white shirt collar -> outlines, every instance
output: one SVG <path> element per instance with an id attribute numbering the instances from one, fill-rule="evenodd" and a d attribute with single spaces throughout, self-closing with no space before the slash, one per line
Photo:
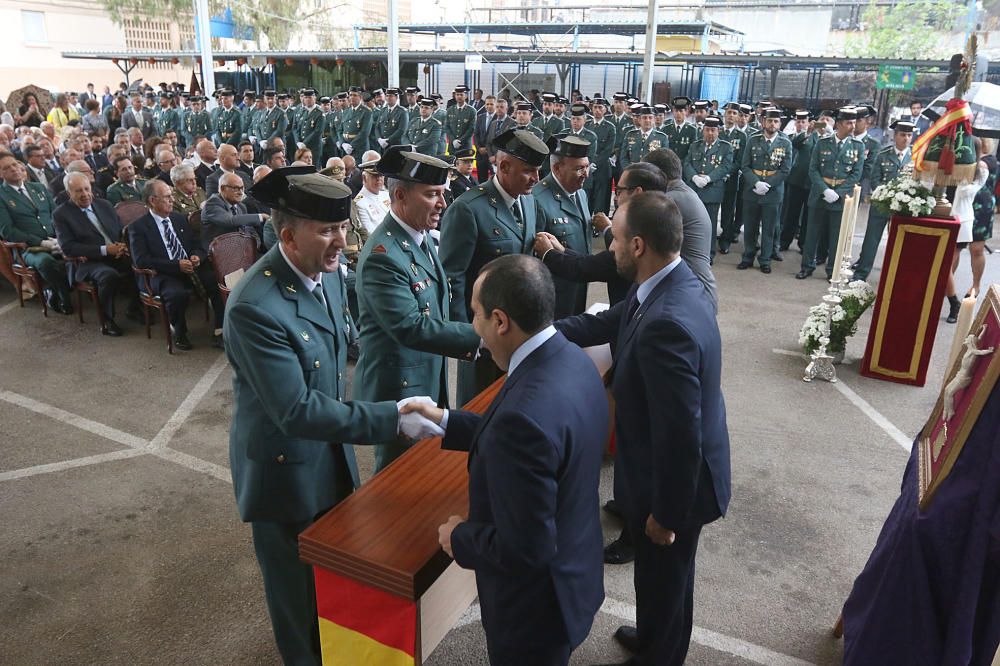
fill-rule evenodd
<path id="1" fill-rule="evenodd" d="M 637 289 L 636 296 L 639 304 L 641 305 L 653 290 L 681 261 L 681 257 L 679 256 L 672 261 L 639 285 Z"/>
<path id="2" fill-rule="evenodd" d="M 318 274 L 318 280 L 314 280 L 300 271 L 288 257 L 284 250 L 283 245 L 279 240 L 279 251 L 282 257 L 295 274 L 297 275 L 307 292 L 312 292 L 317 285 L 321 286 L 322 282 L 322 273 Z"/>
<path id="3" fill-rule="evenodd" d="M 557 332 L 553 325 L 549 325 L 548 327 L 530 337 L 517 348 L 512 355 L 509 364 L 507 372 L 508 376 L 511 376 L 515 370 L 529 355 L 540 347 L 552 337 Z"/>
<path id="4" fill-rule="evenodd" d="M 503 200 L 505 204 L 508 209 L 512 208 L 515 198 L 513 197 L 504 190 L 497 178 L 492 178 L 493 182 L 498 192 Z"/>
<path id="5" fill-rule="evenodd" d="M 395 212 L 390 209 L 389 213 L 391 216 L 410 237 L 418 247 L 423 244 L 425 233 L 422 231 L 416 231 L 395 214 Z"/>

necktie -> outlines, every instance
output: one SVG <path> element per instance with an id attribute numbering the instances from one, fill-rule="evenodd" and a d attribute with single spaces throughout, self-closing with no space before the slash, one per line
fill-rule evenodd
<path id="1" fill-rule="evenodd" d="M 629 322 L 631 322 L 640 306 L 640 303 L 637 296 L 633 295 L 628 311 L 627 320 Z"/>
<path id="2" fill-rule="evenodd" d="M 519 228 L 523 230 L 524 223 L 519 202 L 516 198 L 511 206 L 512 213 Z"/>
<path id="3" fill-rule="evenodd" d="M 91 223 L 104 239 L 108 245 L 114 244 L 112 240 L 104 230 L 92 208 L 87 208 L 83 210 Z"/>
<path id="4" fill-rule="evenodd" d="M 326 307 L 326 302 L 323 294 L 322 283 L 317 283 L 314 287 L 311 293 L 317 300 L 321 306 L 325 309 Z"/>
<path id="5" fill-rule="evenodd" d="M 25 187 L 23 185 L 19 187 L 18 186 L 17 190 L 20 194 L 26 198 L 30 198 L 27 192 Z"/>
<path id="6" fill-rule="evenodd" d="M 187 254 L 173 230 L 169 220 L 165 218 L 160 221 L 163 226 L 163 232 L 167 247 L 169 258 L 173 260 L 188 259 Z"/>
<path id="7" fill-rule="evenodd" d="M 579 191 L 572 193 L 571 197 L 580 215 L 581 220 L 585 223 L 587 222 L 587 218 L 583 209 L 582 203 L 579 196 Z"/>

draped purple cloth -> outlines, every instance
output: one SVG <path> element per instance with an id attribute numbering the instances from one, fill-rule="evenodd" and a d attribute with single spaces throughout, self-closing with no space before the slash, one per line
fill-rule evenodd
<path id="1" fill-rule="evenodd" d="M 918 509 L 918 473 L 916 441 L 904 474 L 900 495 L 887 518 L 869 560 L 856 581 L 843 609 L 845 636 L 844 666 L 990 666 L 1000 640 L 1000 383 L 993 390 L 952 471 L 938 489 L 926 513 Z"/>

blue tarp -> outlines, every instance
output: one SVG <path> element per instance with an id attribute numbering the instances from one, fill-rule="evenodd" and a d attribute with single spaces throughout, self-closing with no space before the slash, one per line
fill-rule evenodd
<path id="1" fill-rule="evenodd" d="M 245 40 L 255 40 L 255 32 L 253 28 L 238 28 L 233 18 L 231 9 L 227 7 L 221 15 L 210 17 L 210 33 L 211 37 Z M 198 31 L 198 25 L 196 22 L 196 42 L 200 39 L 200 35 Z"/>
<path id="2" fill-rule="evenodd" d="M 717 100 L 722 104 L 731 101 L 739 101 L 740 69 L 735 68 L 707 67 L 702 70 L 701 77 L 700 99 L 711 100 Z"/>

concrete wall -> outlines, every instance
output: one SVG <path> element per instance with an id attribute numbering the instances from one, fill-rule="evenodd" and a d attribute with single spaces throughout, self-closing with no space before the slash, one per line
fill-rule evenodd
<path id="1" fill-rule="evenodd" d="M 784 49 L 798 55 L 823 55 L 827 53 L 832 13 L 832 9 L 817 7 L 802 7 L 786 6 L 779 11 L 758 9 L 716 9 L 706 7 L 703 11 L 706 20 L 711 20 L 744 33 L 743 46 L 745 51 L 760 51 Z"/>

